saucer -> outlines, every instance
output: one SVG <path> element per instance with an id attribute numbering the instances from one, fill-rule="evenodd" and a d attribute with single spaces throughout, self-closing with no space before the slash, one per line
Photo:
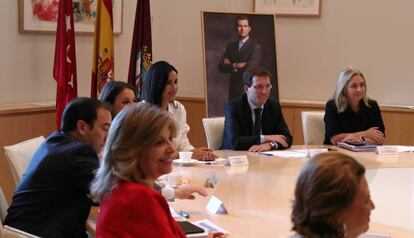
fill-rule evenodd
<path id="1" fill-rule="evenodd" d="M 190 159 L 190 161 L 184 161 L 180 159 L 176 159 L 178 160 L 173 160 L 173 163 L 177 165 L 187 166 L 192 165 L 194 165 L 197 161 L 198 160 Z"/>

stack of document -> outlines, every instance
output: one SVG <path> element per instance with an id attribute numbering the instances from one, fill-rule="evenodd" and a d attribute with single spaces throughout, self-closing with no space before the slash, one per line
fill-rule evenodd
<path id="1" fill-rule="evenodd" d="M 372 152 L 376 151 L 377 145 L 371 144 L 369 144 L 355 145 L 344 142 L 338 142 L 338 146 L 352 151 L 359 152 Z"/>

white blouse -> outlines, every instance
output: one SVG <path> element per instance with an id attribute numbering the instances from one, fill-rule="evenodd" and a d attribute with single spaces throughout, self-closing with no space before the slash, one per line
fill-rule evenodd
<path id="1" fill-rule="evenodd" d="M 173 102 L 168 104 L 168 110 L 176 121 L 177 123 L 178 129 L 176 138 L 173 139 L 173 143 L 177 146 L 177 150 L 180 151 L 191 151 L 195 147 L 191 145 L 187 136 L 188 132 L 189 132 L 190 128 L 186 121 L 186 112 L 185 108 L 181 103 L 177 101 L 173 101 Z"/>

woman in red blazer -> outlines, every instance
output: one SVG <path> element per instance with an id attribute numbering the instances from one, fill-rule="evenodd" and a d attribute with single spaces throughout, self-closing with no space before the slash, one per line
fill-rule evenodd
<path id="1" fill-rule="evenodd" d="M 115 237 L 184 238 L 185 234 L 172 217 L 166 200 L 160 193 L 153 189 L 154 181 L 162 175 L 172 171 L 172 155 L 177 152 L 175 147 L 171 140 L 176 134 L 176 125 L 167 112 L 147 103 L 140 103 L 120 112 L 115 118 L 111 126 L 104 151 L 103 159 L 91 187 L 91 193 L 101 203 L 99 216 L 97 220 L 96 237 Z"/>

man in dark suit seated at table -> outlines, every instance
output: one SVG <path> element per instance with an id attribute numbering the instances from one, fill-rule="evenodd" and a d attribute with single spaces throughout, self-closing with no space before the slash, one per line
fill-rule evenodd
<path id="1" fill-rule="evenodd" d="M 43 237 L 87 237 L 85 227 L 92 201 L 88 196 L 90 183 L 94 176 L 94 172 L 99 166 L 98 154 L 103 148 L 111 121 L 111 114 L 99 100 L 86 98 L 78 98 L 69 103 L 63 114 L 61 131 L 57 131 L 51 134 L 35 153 L 15 193 L 4 224 Z"/>
<path id="2" fill-rule="evenodd" d="M 251 67 L 244 72 L 243 81 L 245 94 L 227 103 L 225 110 L 225 119 L 224 140 L 222 149 L 245 150 L 256 152 L 278 149 L 284 149 L 290 147 L 292 143 L 292 137 L 283 116 L 279 102 L 274 99 L 269 98 L 270 91 L 272 86 L 270 82 L 270 73 L 262 67 Z"/>

